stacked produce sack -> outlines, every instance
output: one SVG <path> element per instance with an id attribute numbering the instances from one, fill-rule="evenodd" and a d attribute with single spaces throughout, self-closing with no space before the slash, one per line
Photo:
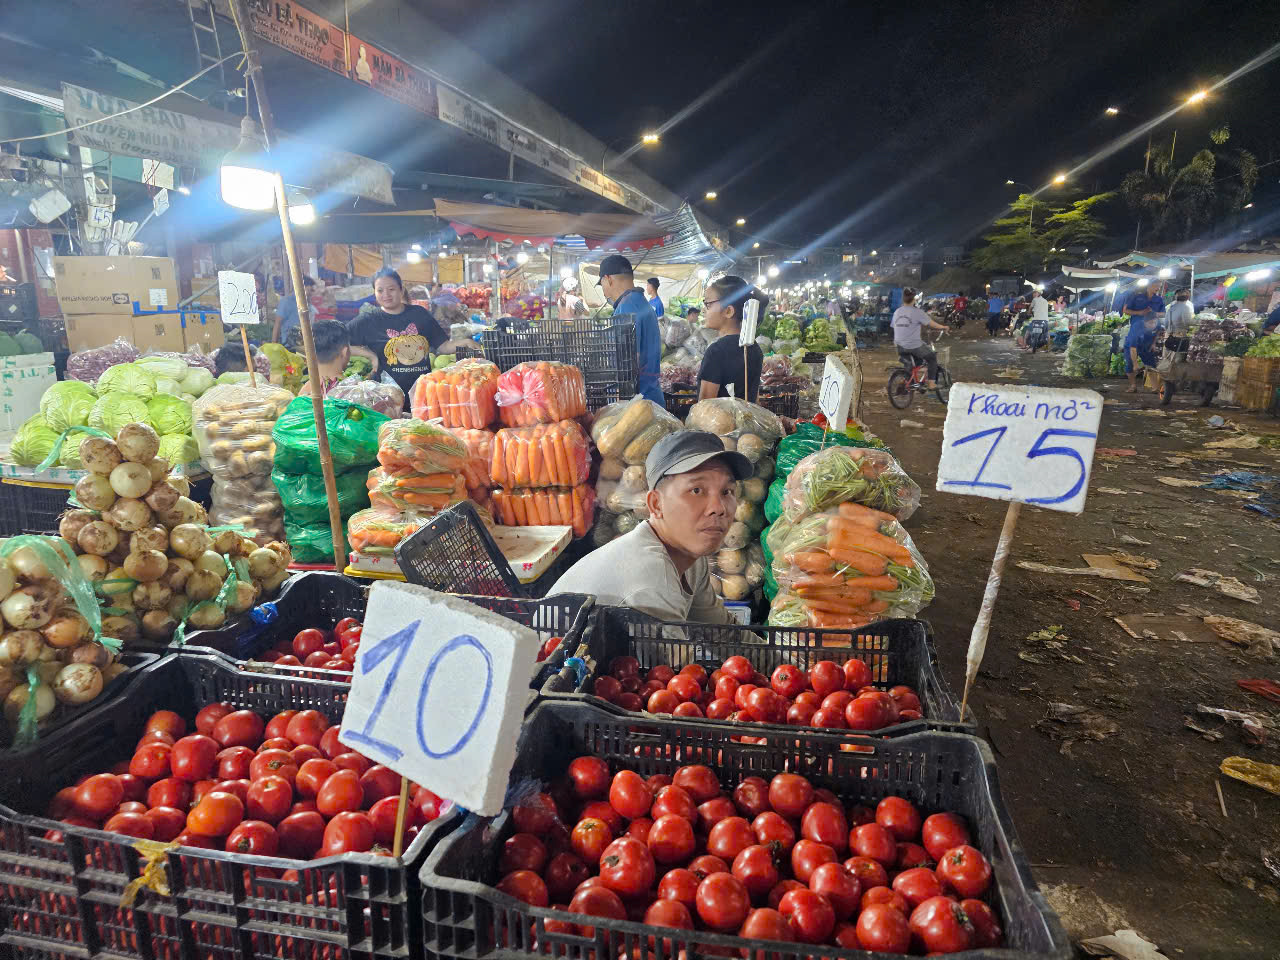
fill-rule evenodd
<path id="1" fill-rule="evenodd" d="M 284 539 L 283 507 L 271 478 L 275 453 L 272 431 L 279 416 L 294 399 L 293 394 L 281 387 L 261 383 L 256 387 L 248 385 L 218 385 L 207 391 L 193 405 L 194 431 L 202 462 L 213 478 L 210 518 L 216 526 L 233 525 L 243 528 L 245 535 L 261 544 Z"/>
<path id="2" fill-rule="evenodd" d="M 664 435 L 682 429 L 679 420 L 641 395 L 631 399 L 611 404 L 598 411 L 591 433 L 592 439 L 603 458 L 596 490 L 602 508 L 592 530 L 593 542 L 597 547 L 627 532 L 648 516 L 645 500 L 648 488 L 645 472 L 645 461 L 654 444 Z"/>
<path id="3" fill-rule="evenodd" d="M 1100 334 L 1092 335 L 1078 333 L 1070 338 L 1067 349 L 1063 369 L 1063 374 L 1070 377 L 1087 378 L 1102 376 L 1110 372 L 1112 364 L 1111 352 L 1112 338 L 1111 334 Z"/>
<path id="4" fill-rule="evenodd" d="M 274 462 L 270 477 L 282 503 L 286 536 L 296 559 L 302 562 L 334 561 L 328 498 L 323 475 L 312 398 L 300 397 L 292 400 L 271 429 L 275 447 Z M 371 467 L 378 461 L 379 429 L 389 418 L 369 408 L 329 397 L 323 401 L 327 440 L 336 482 L 339 511 L 344 520 L 370 504 L 368 485 Z"/>

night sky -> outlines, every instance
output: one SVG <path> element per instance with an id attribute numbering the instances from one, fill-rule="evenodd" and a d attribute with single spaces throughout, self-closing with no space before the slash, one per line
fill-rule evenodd
<path id="1" fill-rule="evenodd" d="M 477 4 L 469 0 L 431 0 L 425 12 L 513 78 L 605 141 L 629 145 L 712 90 L 713 96 L 664 133 L 662 143 L 631 158 L 672 190 L 699 202 L 708 188 L 721 195 L 708 209 L 725 225 L 742 215 L 758 238 L 792 245 L 857 240 L 870 244 L 963 242 L 997 215 L 1014 190 L 1005 179 L 1043 184 L 1111 140 L 1280 42 L 1280 22 L 1273 5 L 1260 2 L 1060 3 L 795 3 L 538 0 L 530 3 Z M 1157 130 L 1157 140 L 1178 126 L 1180 153 L 1207 143 L 1208 130 L 1230 122 L 1233 145 L 1251 148 L 1261 164 L 1280 158 L 1280 60 L 1273 60 Z M 1079 190 L 1108 189 L 1143 160 L 1146 137 L 1077 178 Z M 1280 178 L 1279 164 L 1262 170 L 1265 182 Z M 1121 108 L 1116 118 L 1103 115 L 1107 105 Z"/>

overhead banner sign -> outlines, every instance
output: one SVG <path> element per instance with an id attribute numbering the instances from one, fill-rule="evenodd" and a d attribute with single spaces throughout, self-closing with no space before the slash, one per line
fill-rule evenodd
<path id="1" fill-rule="evenodd" d="M 442 121 L 459 128 L 501 149 L 511 149 L 504 141 L 504 133 L 500 128 L 508 125 L 501 123 L 497 115 L 481 106 L 474 101 L 443 85 L 439 90 L 439 117 Z"/>
<path id="2" fill-rule="evenodd" d="M 150 106 L 108 120 L 114 114 L 138 107 L 134 102 L 64 82 L 62 86 L 65 118 L 69 126 L 89 125 L 70 134 L 74 145 L 204 170 L 216 170 L 222 158 L 239 143 L 239 125 L 200 118 L 186 113 Z M 358 155 L 304 143 L 286 136 L 283 140 L 286 155 L 308 159 L 307 170 L 286 170 L 288 182 L 318 190 L 329 190 L 364 197 L 388 204 L 395 203 L 391 190 L 392 170 L 386 165 Z"/>
<path id="3" fill-rule="evenodd" d="M 268 0 L 248 0 L 250 25 L 255 35 L 300 57 L 343 76 L 347 74 L 345 58 L 345 31 L 323 18 L 293 3 Z"/>
<path id="4" fill-rule="evenodd" d="M 347 39 L 353 80 L 426 115 L 434 117 L 439 115 L 436 81 L 423 71 L 386 53 L 379 48 L 353 35 L 348 35 Z"/>

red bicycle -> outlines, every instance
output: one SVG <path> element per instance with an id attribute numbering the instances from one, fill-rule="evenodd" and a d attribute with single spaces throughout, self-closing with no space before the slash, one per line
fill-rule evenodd
<path id="1" fill-rule="evenodd" d="M 914 364 L 911 357 L 903 357 L 901 368 L 894 370 L 889 377 L 887 387 L 890 404 L 897 409 L 907 409 L 911 404 L 915 394 L 928 392 L 930 388 L 926 387 L 928 368 L 926 364 Z M 949 359 L 949 347 L 937 349 L 937 373 L 935 395 L 945 407 L 953 380 L 944 365 Z"/>

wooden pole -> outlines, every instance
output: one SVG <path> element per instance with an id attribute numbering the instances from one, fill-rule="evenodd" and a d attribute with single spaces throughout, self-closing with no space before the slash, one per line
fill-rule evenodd
<path id="1" fill-rule="evenodd" d="M 742 400 L 750 402 L 749 394 L 748 353 L 748 347 L 744 345 L 743 350 L 744 372 L 744 388 Z"/>
<path id="2" fill-rule="evenodd" d="M 247 336 L 247 325 L 241 324 L 239 325 L 247 370 L 249 374 L 251 387 L 256 388 L 256 373 L 254 363 L 251 354 L 249 342 Z"/>
<path id="3" fill-rule="evenodd" d="M 313 339 L 309 303 L 304 294 L 303 282 L 288 214 L 288 202 L 283 178 L 278 171 L 274 174 L 277 208 L 291 280 L 296 299 L 305 355 L 308 367 L 321 470 L 327 494 L 335 567 L 339 572 L 345 568 L 345 537 L 339 508 L 335 474 L 327 434 L 323 403 L 323 391 Z M 268 152 L 275 142 L 274 120 L 262 75 L 261 64 L 254 40 L 246 27 L 249 21 L 246 0 L 231 0 L 230 7 L 247 61 L 246 72 L 253 86 Z"/>
<path id="4" fill-rule="evenodd" d="M 403 841 L 408 805 L 408 792 L 409 782 L 407 778 L 402 776 L 393 841 L 393 857 L 400 858 L 403 848 Z"/>
<path id="5" fill-rule="evenodd" d="M 1022 504 L 1013 500 L 1008 507 L 993 559 L 980 609 L 973 627 L 967 656 L 965 684 L 961 708 L 961 721 L 965 716 L 969 694 L 984 655 L 992 615 Z"/>

